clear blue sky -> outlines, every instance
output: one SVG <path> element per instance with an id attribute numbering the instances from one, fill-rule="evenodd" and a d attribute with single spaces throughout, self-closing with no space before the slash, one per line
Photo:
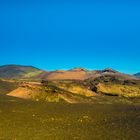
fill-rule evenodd
<path id="1" fill-rule="evenodd" d="M 67 69 L 75 67 L 85 67 L 91 69 L 102 69 L 106 67 L 111 67 L 120 71 L 128 73 L 135 73 L 140 71 L 140 4 L 139 0 L 68 0 L 0 0 L 0 65 L 9 64 L 14 64 L 31 65 L 48 70 L 61 69 Z"/>

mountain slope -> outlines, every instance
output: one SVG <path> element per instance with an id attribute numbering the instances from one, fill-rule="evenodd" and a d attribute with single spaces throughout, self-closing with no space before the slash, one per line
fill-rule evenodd
<path id="1" fill-rule="evenodd" d="M 16 78 L 14 79 L 19 78 L 29 78 L 37 75 L 41 73 L 43 71 L 39 69 L 32 66 L 28 66 L 14 65 L 3 65 L 5 66 L 0 66 L 0 78 L 4 78 L 11 79 L 12 77 L 12 79 Z"/>
<path id="2" fill-rule="evenodd" d="M 10 92 L 18 87 L 17 83 L 13 81 L 8 81 L 0 79 L 0 94 L 6 94 Z"/>
<path id="3" fill-rule="evenodd" d="M 95 87 L 97 87 L 97 92 L 99 92 L 106 95 L 115 96 L 131 97 L 140 97 L 140 88 L 137 86 L 124 85 L 114 84 L 99 84 Z"/>
<path id="4" fill-rule="evenodd" d="M 49 74 L 45 77 L 44 78 L 44 79 L 51 80 L 74 80 L 72 79 L 79 80 L 83 80 L 88 78 L 91 77 L 91 72 L 89 71 L 87 71 L 81 68 L 77 69 L 74 69 L 65 71 L 61 70 L 60 72 L 60 70 L 56 71 L 49 72 L 51 73 Z"/>
<path id="5" fill-rule="evenodd" d="M 51 83 L 44 84 L 31 82 L 25 82 L 27 83 L 23 83 L 16 89 L 7 94 L 7 95 L 20 98 L 26 99 L 30 99 L 38 101 L 56 102 L 64 101 L 70 103 L 75 103 L 88 102 L 91 100 L 87 98 L 89 97 L 88 96 L 70 92 L 70 91 L 65 90 L 61 88 L 57 87 L 58 86 Z M 91 93 L 93 94 L 92 91 Z M 91 94 L 90 96 L 92 96 Z"/>
<path id="6" fill-rule="evenodd" d="M 92 78 L 88 79 L 84 81 L 84 84 L 90 88 L 90 89 L 98 94 L 98 93 L 100 94 L 112 96 L 116 96 L 131 97 L 140 97 L 140 80 L 136 79 L 133 79 L 120 76 L 120 78 L 117 74 L 117 76 L 113 75 L 115 76 L 109 75 L 105 75 L 94 79 Z"/>
<path id="7" fill-rule="evenodd" d="M 40 77 L 45 80 L 83 80 L 91 78 L 95 78 L 106 75 L 115 76 L 119 78 L 128 79 L 137 79 L 136 76 L 124 74 L 109 68 L 102 70 L 87 70 L 83 68 L 74 68 L 76 69 L 67 70 L 63 70 L 51 71 L 47 73 L 42 74 L 42 77 L 41 75 L 37 77 Z"/>
<path id="8" fill-rule="evenodd" d="M 3 65 L 5 66 L 0 66 L 0 78 L 9 79 L 19 79 L 28 80 L 43 80 L 41 79 L 48 80 L 83 80 L 91 78 L 96 78 L 102 76 L 108 75 L 118 77 L 116 78 L 129 79 L 138 79 L 137 77 L 133 75 L 129 75 L 121 73 L 110 68 L 109 68 L 102 70 L 87 70 L 83 68 L 76 68 L 69 70 L 64 70 L 48 71 L 41 70 L 32 66 L 28 66 L 14 65 Z"/>

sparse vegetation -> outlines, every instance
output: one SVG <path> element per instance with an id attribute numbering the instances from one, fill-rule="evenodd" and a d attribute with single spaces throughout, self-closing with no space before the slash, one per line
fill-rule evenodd
<path id="1" fill-rule="evenodd" d="M 117 84 L 99 84 L 95 87 L 97 87 L 97 92 L 108 95 L 113 95 L 111 96 L 115 95 L 127 97 L 140 97 L 140 87 L 136 86 L 121 85 Z"/>
<path id="2" fill-rule="evenodd" d="M 97 93 L 101 93 L 107 95 L 117 96 L 132 97 L 140 97 L 140 80 L 132 80 L 120 79 L 114 76 L 108 75 L 104 75 L 106 76 L 102 76 L 94 79 L 91 78 L 84 81 L 84 83 L 85 85 L 90 87 L 91 90 Z"/>
<path id="3" fill-rule="evenodd" d="M 140 130 L 140 106 L 133 106 L 120 104 L 116 105 L 108 104 L 107 103 L 110 99 L 104 104 L 97 104 L 97 102 L 94 104 L 75 104 L 57 103 L 36 102 L 29 100 L 22 100 L 17 98 L 5 96 L 0 95 L 0 139 L 7 140 L 12 140 L 10 139 L 17 140 L 57 140 L 68 140 L 66 139 L 73 140 L 75 139 L 80 140 L 107 140 L 105 139 L 117 140 L 121 139 L 126 140 L 138 140 L 140 136 L 139 132 Z"/>
<path id="4" fill-rule="evenodd" d="M 95 139 L 100 140 L 104 140 L 108 139 L 115 140 L 122 139 L 127 140 L 131 139 L 135 140 L 139 139 L 140 123 L 140 80 L 136 79 L 126 78 L 126 75 L 116 76 L 116 72 L 112 71 L 110 72 L 114 74 L 106 75 L 101 73 L 109 73 L 110 70 L 96 72 L 99 74 L 96 78 L 94 77 L 84 80 L 74 80 L 70 79 L 66 80 L 57 80 L 53 81 L 43 80 L 41 83 L 39 79 L 33 78 L 37 72 L 25 74 L 26 77 L 13 80 L 0 80 L 0 139 L 26 140 L 28 139 L 36 140 L 34 139 L 45 140 L 43 139 L 52 140 L 63 140 L 67 139 L 74 140 L 91 140 Z M 88 72 L 88 74 L 93 74 L 92 72 Z M 80 70 L 79 68 L 76 72 Z M 84 69 L 84 73 L 86 72 Z M 69 104 L 74 103 L 76 104 Z"/>

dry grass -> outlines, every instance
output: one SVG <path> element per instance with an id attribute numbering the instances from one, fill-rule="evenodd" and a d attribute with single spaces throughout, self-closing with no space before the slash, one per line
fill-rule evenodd
<path id="1" fill-rule="evenodd" d="M 133 86 L 114 84 L 101 84 L 101 83 L 97 85 L 97 91 L 102 93 L 105 94 L 115 95 L 127 97 L 140 97 L 140 87 L 138 86 Z"/>

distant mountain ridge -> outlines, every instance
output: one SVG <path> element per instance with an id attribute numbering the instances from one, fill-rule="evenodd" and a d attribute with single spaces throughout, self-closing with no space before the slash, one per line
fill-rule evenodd
<path id="1" fill-rule="evenodd" d="M 3 65 L 5 66 L 0 66 L 0 78 L 5 79 L 33 79 L 56 80 L 83 80 L 91 78 L 96 78 L 101 76 L 108 75 L 114 76 L 119 78 L 130 79 L 136 79 L 138 78 L 134 75 L 132 75 L 124 74 L 110 68 L 107 68 L 103 70 L 88 70 L 84 68 L 75 68 L 68 70 L 63 70 L 49 71 L 45 71 L 37 68 L 33 66 L 29 66 L 15 65 Z"/>
<path id="2" fill-rule="evenodd" d="M 137 73 L 134 75 L 140 77 L 140 72 L 138 73 Z"/>

